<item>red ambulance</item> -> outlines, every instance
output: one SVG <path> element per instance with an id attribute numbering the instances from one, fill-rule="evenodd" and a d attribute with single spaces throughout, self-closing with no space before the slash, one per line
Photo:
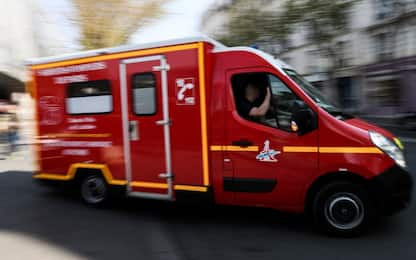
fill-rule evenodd
<path id="1" fill-rule="evenodd" d="M 297 213 L 307 212 L 325 231 L 343 235 L 355 234 L 362 230 L 373 217 L 396 212 L 406 207 L 411 200 L 412 180 L 407 170 L 402 143 L 389 132 L 345 113 L 333 105 L 291 67 L 261 51 L 245 47 L 227 47 L 209 38 L 200 37 L 151 44 L 103 49 L 56 57 L 32 60 L 29 64 L 33 79 L 30 85 L 36 101 L 38 141 L 37 150 L 39 168 L 33 178 L 47 182 L 68 182 L 76 184 L 84 201 L 89 204 L 102 204 L 107 198 L 112 187 L 122 188 L 128 196 L 172 201 L 190 198 L 209 198 L 219 204 L 265 207 Z"/>

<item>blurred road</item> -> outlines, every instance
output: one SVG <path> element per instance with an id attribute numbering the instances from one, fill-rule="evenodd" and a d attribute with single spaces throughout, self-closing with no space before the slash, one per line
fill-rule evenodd
<path id="1" fill-rule="evenodd" d="M 279 213 L 272 210 L 228 207 L 198 208 L 162 202 L 126 199 L 108 209 L 95 209 L 85 206 L 74 196 L 51 191 L 33 183 L 29 172 L 10 171 L 0 174 L 0 241 L 1 259 L 188 259 L 289 259 L 364 259 L 416 259 L 416 211 L 415 202 L 405 211 L 393 217 L 385 219 L 379 226 L 363 237 L 352 239 L 329 238 L 315 232 L 303 217 Z M 406 146 L 411 171 L 416 174 L 416 143 L 409 137 Z"/>

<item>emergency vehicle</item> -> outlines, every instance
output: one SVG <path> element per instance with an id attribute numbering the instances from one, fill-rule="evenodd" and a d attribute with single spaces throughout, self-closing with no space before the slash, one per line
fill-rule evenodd
<path id="1" fill-rule="evenodd" d="M 401 142 L 388 131 L 346 114 L 328 101 L 290 66 L 257 49 L 246 47 L 227 47 L 205 36 L 134 46 L 125 46 L 84 52 L 56 57 L 31 60 L 29 66 L 33 79 L 29 87 L 36 101 L 38 141 L 37 150 L 39 170 L 33 176 L 36 180 L 76 183 L 83 200 L 89 204 L 100 204 L 106 201 L 111 187 L 123 188 L 128 196 L 172 201 L 188 198 L 210 198 L 218 204 L 264 207 L 298 213 L 307 212 L 323 230 L 342 235 L 356 234 L 364 228 L 373 217 L 396 212 L 408 205 L 411 197 L 412 181 L 407 169 Z M 267 87 L 271 93 L 270 108 L 266 115 L 255 119 L 243 117 L 238 106 L 244 99 L 245 86 L 250 83 L 260 88 L 259 103 L 264 99 Z"/>

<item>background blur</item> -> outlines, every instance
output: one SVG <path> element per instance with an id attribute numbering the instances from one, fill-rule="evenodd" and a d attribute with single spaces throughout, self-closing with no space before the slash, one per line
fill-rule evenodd
<path id="1" fill-rule="evenodd" d="M 29 58 L 49 56 L 84 50 L 108 47 L 122 44 L 150 42 L 201 34 L 206 34 L 230 46 L 240 45 L 251 46 L 269 52 L 290 64 L 334 101 L 346 110 L 386 127 L 407 131 L 412 136 L 416 127 L 416 24 L 416 0 L 203 0 L 199 1 L 179 0 L 104 0 L 100 1 L 84 0 L 22 0 L 18 1 L 0 0 L 1 5 L 0 14 L 0 113 L 0 158 L 6 158 L 11 152 L 18 151 L 20 145 L 30 142 L 33 122 L 32 100 L 25 92 L 25 83 L 29 78 L 23 62 Z"/>

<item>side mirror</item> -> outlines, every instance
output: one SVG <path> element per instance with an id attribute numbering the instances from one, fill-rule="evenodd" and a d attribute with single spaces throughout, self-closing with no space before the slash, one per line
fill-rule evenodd
<path id="1" fill-rule="evenodd" d="M 292 112 L 291 127 L 292 131 L 297 132 L 299 136 L 300 135 L 303 135 L 308 133 L 316 129 L 317 129 L 317 117 L 314 111 L 309 108 L 303 101 L 297 100 L 292 104 Z"/>

